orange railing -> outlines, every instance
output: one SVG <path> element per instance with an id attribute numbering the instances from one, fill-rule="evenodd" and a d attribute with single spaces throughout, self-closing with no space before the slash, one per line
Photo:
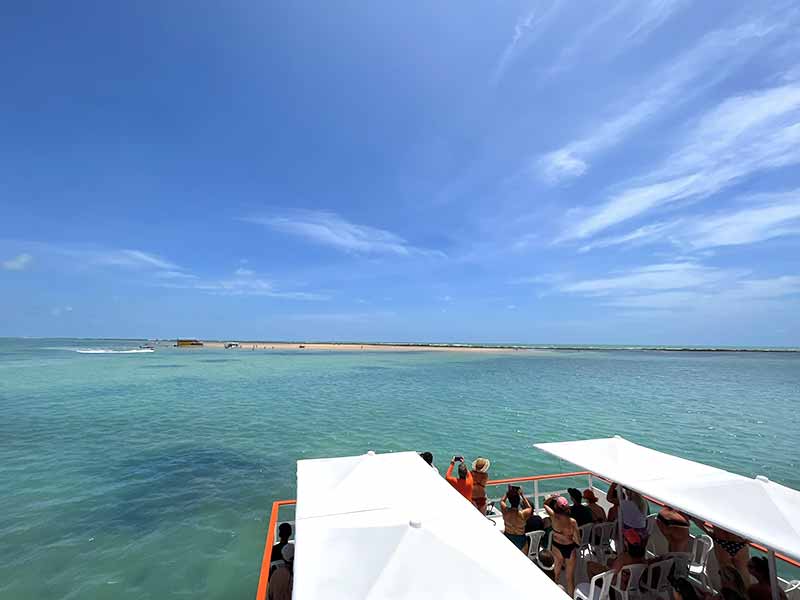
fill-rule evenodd
<path id="1" fill-rule="evenodd" d="M 257 591 L 256 600 L 265 600 L 268 586 L 272 548 L 274 544 L 276 526 L 278 522 L 279 511 L 282 506 L 292 505 L 296 504 L 296 500 L 281 500 L 273 503 L 268 528 Z M 487 486 L 503 485 L 513 483 L 536 482 L 540 481 L 585 476 L 590 476 L 610 483 L 607 479 L 587 471 L 571 472 L 522 477 L 507 478 L 487 481 Z M 800 562 L 776 552 L 776 558 L 800 569 Z M 767 548 L 755 543 L 750 543 L 750 546 L 763 552 L 767 552 Z M 663 507 L 662 503 L 648 496 L 644 496 L 647 501 Z"/>

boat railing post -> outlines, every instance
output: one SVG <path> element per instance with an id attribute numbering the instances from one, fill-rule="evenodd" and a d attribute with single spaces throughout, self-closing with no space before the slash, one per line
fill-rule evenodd
<path id="1" fill-rule="evenodd" d="M 588 476 L 588 487 L 589 489 L 593 489 L 593 477 L 591 473 Z"/>
<path id="2" fill-rule="evenodd" d="M 777 570 L 776 566 L 775 553 L 773 550 L 768 550 L 768 562 L 770 574 L 770 583 L 772 600 L 779 600 L 779 592 Z"/>
<path id="3" fill-rule="evenodd" d="M 533 484 L 534 490 L 534 511 L 538 511 L 540 507 L 539 500 L 539 491 L 538 480 L 534 480 Z"/>

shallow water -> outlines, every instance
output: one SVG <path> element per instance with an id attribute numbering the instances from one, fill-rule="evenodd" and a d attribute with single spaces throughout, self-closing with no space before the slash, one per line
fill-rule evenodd
<path id="1" fill-rule="evenodd" d="M 76 348 L 132 349 L 136 341 L 0 340 L 0 598 L 20 600 L 47 598 L 150 598 L 185 597 L 253 599 L 271 501 L 294 496 L 295 461 L 300 458 L 356 454 L 366 451 L 431 450 L 442 467 L 451 454 L 490 456 L 493 477 L 560 471 L 572 468 L 531 448 L 532 443 L 620 434 L 639 443 L 749 475 L 761 474 L 800 489 L 796 432 L 800 429 L 800 354 L 751 354 L 621 351 L 551 351 L 502 355 L 434 352 L 262 352 L 162 348 L 152 354 L 78 354 Z"/>

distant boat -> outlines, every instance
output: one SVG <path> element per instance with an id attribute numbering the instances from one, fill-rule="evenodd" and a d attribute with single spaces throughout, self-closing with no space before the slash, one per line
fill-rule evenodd
<path id="1" fill-rule="evenodd" d="M 196 339 L 177 339 L 175 346 L 178 347 L 202 347 L 203 343 Z"/>

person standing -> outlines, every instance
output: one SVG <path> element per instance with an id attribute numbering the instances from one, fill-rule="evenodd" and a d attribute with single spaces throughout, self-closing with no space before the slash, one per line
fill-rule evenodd
<path id="1" fill-rule="evenodd" d="M 285 563 L 278 568 L 270 578 L 267 593 L 268 600 L 292 600 L 294 544 L 286 544 L 281 551 L 281 555 Z"/>
<path id="2" fill-rule="evenodd" d="M 451 461 L 445 477 L 448 482 L 463 496 L 470 502 L 472 502 L 473 482 L 473 478 L 467 467 L 464 463 L 464 458 L 460 456 L 455 456 Z M 452 476 L 453 469 L 456 463 L 458 463 L 458 478 Z"/>
<path id="3" fill-rule="evenodd" d="M 472 502 L 482 515 L 486 515 L 486 509 L 487 501 L 485 485 L 488 480 L 488 471 L 491 464 L 489 459 L 478 457 L 472 464 L 472 468 L 471 473 L 473 481 L 472 496 Z"/>

